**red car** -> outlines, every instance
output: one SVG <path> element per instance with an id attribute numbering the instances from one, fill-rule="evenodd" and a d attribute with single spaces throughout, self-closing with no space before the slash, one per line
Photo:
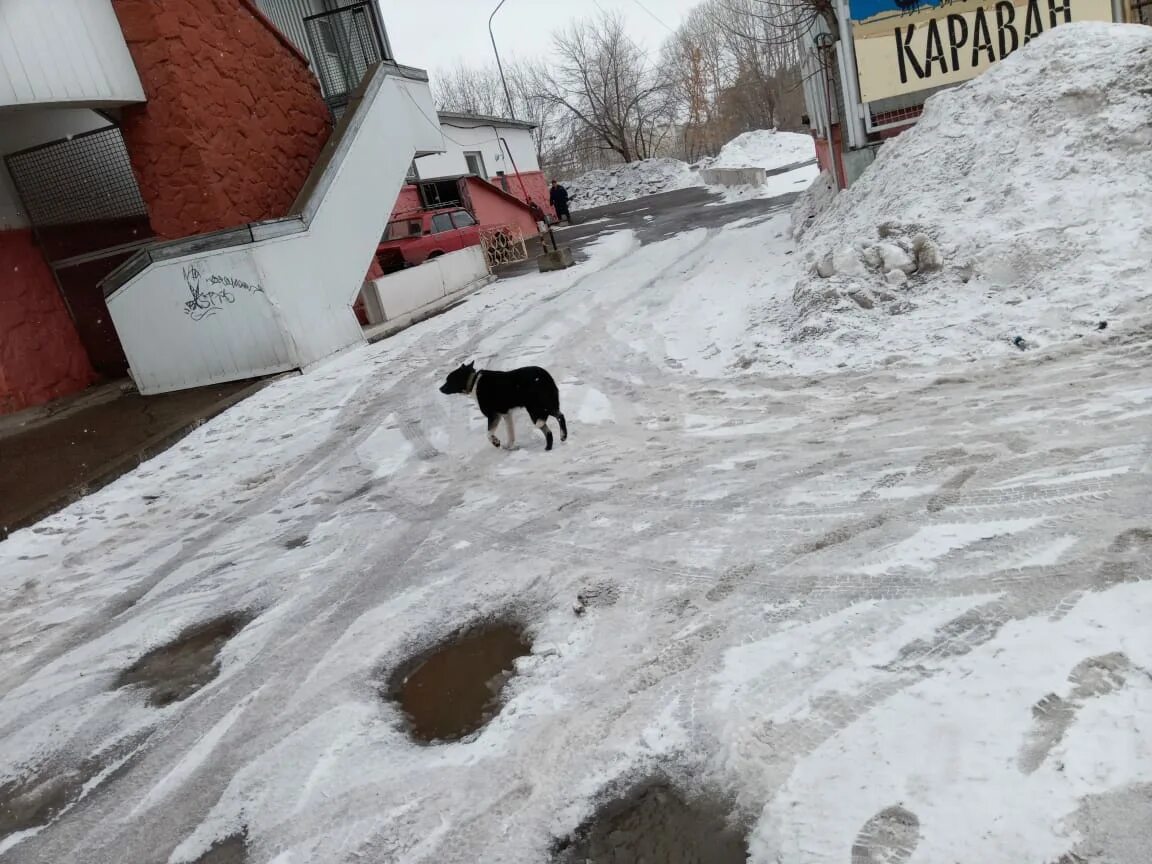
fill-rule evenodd
<path id="1" fill-rule="evenodd" d="M 420 264 L 427 260 L 480 243 L 480 228 L 475 219 L 467 210 L 460 208 L 444 208 L 436 210 L 417 212 L 389 223 L 377 250 L 377 257 L 385 273 Z"/>

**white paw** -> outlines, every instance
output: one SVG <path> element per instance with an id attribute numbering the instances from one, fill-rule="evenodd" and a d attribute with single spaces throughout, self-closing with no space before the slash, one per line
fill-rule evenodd
<path id="1" fill-rule="evenodd" d="M 510 443 L 503 448 L 509 451 L 515 451 L 520 449 L 519 445 L 514 443 Z"/>

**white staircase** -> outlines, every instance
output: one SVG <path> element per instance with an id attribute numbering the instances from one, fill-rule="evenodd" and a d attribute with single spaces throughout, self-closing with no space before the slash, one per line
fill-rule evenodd
<path id="1" fill-rule="evenodd" d="M 444 151 L 425 72 L 389 64 L 378 64 L 365 76 L 288 217 L 147 247 L 110 275 L 103 284 L 106 300 L 137 386 L 141 393 L 152 394 L 308 367 L 327 356 L 365 340 L 352 308 L 414 156 Z"/>

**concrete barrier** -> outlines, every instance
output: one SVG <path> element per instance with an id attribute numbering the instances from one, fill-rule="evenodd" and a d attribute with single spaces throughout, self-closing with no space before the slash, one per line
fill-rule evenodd
<path id="1" fill-rule="evenodd" d="M 377 306 L 383 317 L 381 324 L 388 325 L 401 320 L 415 320 L 421 312 L 434 311 L 437 306 L 455 302 L 461 294 L 486 284 L 491 278 L 481 246 L 473 246 L 429 260 L 420 265 L 393 273 L 372 281 L 371 285 L 365 287 L 366 303 L 369 307 Z M 393 333 L 395 328 L 385 327 Z"/>
<path id="2" fill-rule="evenodd" d="M 701 169 L 700 174 L 705 183 L 709 185 L 732 186 L 762 186 L 766 179 L 766 172 L 764 168 L 719 168 Z"/>

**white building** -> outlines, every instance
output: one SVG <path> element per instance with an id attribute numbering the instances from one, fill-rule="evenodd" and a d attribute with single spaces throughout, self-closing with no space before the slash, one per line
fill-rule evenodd
<path id="1" fill-rule="evenodd" d="M 472 174 L 487 179 L 497 178 L 501 173 L 508 175 L 541 171 L 532 131 L 535 125 L 523 121 L 451 112 L 439 112 L 438 116 L 444 140 L 445 153 L 420 157 L 415 163 L 416 172 L 421 179 Z"/>

